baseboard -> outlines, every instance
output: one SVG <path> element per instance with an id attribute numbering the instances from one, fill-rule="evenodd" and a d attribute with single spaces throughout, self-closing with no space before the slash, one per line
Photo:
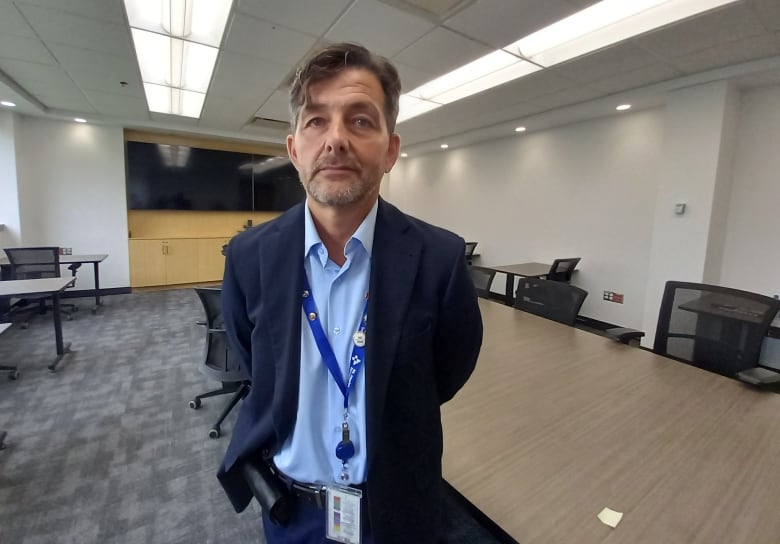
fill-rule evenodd
<path id="1" fill-rule="evenodd" d="M 61 299 L 72 298 L 93 298 L 96 296 L 95 289 L 86 289 L 84 290 L 67 290 L 61 293 L 60 297 Z M 104 296 L 124 294 L 129 294 L 132 292 L 130 287 L 120 287 L 116 288 L 100 288 L 100 297 Z"/>

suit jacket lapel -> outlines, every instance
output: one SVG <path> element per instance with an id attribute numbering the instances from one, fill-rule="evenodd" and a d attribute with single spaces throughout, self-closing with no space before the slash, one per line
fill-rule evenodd
<path id="1" fill-rule="evenodd" d="M 292 428 L 297 410 L 300 367 L 301 309 L 300 290 L 303 284 L 304 214 L 303 205 L 299 205 L 282 216 L 259 249 L 262 253 L 260 260 L 261 303 L 266 307 L 263 314 L 270 317 L 268 323 L 275 365 L 273 420 L 277 437 L 285 437 Z M 293 287 L 283 289 L 287 284 Z"/>
<path id="2" fill-rule="evenodd" d="M 366 383 L 367 428 L 368 438 L 367 448 L 369 467 L 376 450 L 372 436 L 372 429 L 378 429 L 381 424 L 389 377 L 394 363 L 404 318 L 407 312 L 416 275 L 418 271 L 422 244 L 414 234 L 407 219 L 399 210 L 380 199 L 375 230 L 371 268 L 370 295 L 367 326 Z"/>

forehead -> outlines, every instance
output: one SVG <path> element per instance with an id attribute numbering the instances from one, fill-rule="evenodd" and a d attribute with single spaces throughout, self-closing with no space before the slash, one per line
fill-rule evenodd
<path id="1" fill-rule="evenodd" d="M 342 71 L 327 79 L 311 84 L 308 89 L 308 95 L 304 108 L 314 105 L 318 106 L 356 102 L 371 102 L 381 109 L 385 98 L 379 79 L 369 70 L 360 68 L 353 68 Z"/>

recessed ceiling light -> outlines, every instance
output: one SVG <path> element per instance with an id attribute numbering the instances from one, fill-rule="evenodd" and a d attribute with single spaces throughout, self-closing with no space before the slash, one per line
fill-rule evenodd
<path id="1" fill-rule="evenodd" d="M 631 108 L 631 105 L 629 104 L 623 104 L 616 107 L 616 110 L 621 111 L 627 110 Z"/>
<path id="2" fill-rule="evenodd" d="M 447 149 L 449 147 L 448 144 L 441 144 L 441 149 Z"/>
<path id="3" fill-rule="evenodd" d="M 408 156 L 408 154 L 404 152 L 403 154 L 402 152 L 400 156 L 403 158 L 409 157 Z"/>
<path id="4" fill-rule="evenodd" d="M 74 118 L 74 121 L 78 123 L 85 123 L 87 122 L 86 119 L 82 118 Z"/>
<path id="5" fill-rule="evenodd" d="M 14 107 L 17 105 L 13 102 L 4 100 L 2 101 L 0 101 L 0 104 L 4 106 L 10 107 Z"/>
<path id="6" fill-rule="evenodd" d="M 526 127 L 522 126 L 519 126 L 515 128 L 516 133 L 517 132 L 524 132 L 526 131 Z"/>

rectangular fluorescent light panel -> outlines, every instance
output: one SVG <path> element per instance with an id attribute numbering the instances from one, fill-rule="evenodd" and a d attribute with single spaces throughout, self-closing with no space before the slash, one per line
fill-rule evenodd
<path id="1" fill-rule="evenodd" d="M 150 111 L 199 118 L 212 76 L 232 1 L 228 0 L 124 0 Z"/>
<path id="2" fill-rule="evenodd" d="M 402 100 L 398 121 L 407 120 L 444 104 L 450 103 L 525 76 L 538 70 L 587 54 L 672 23 L 739 0 L 603 0 L 595 4 L 527 36 L 505 47 L 431 81 L 409 92 L 406 96 L 415 100 Z M 420 106 L 419 101 L 429 101 L 437 105 L 426 109 Z"/>

